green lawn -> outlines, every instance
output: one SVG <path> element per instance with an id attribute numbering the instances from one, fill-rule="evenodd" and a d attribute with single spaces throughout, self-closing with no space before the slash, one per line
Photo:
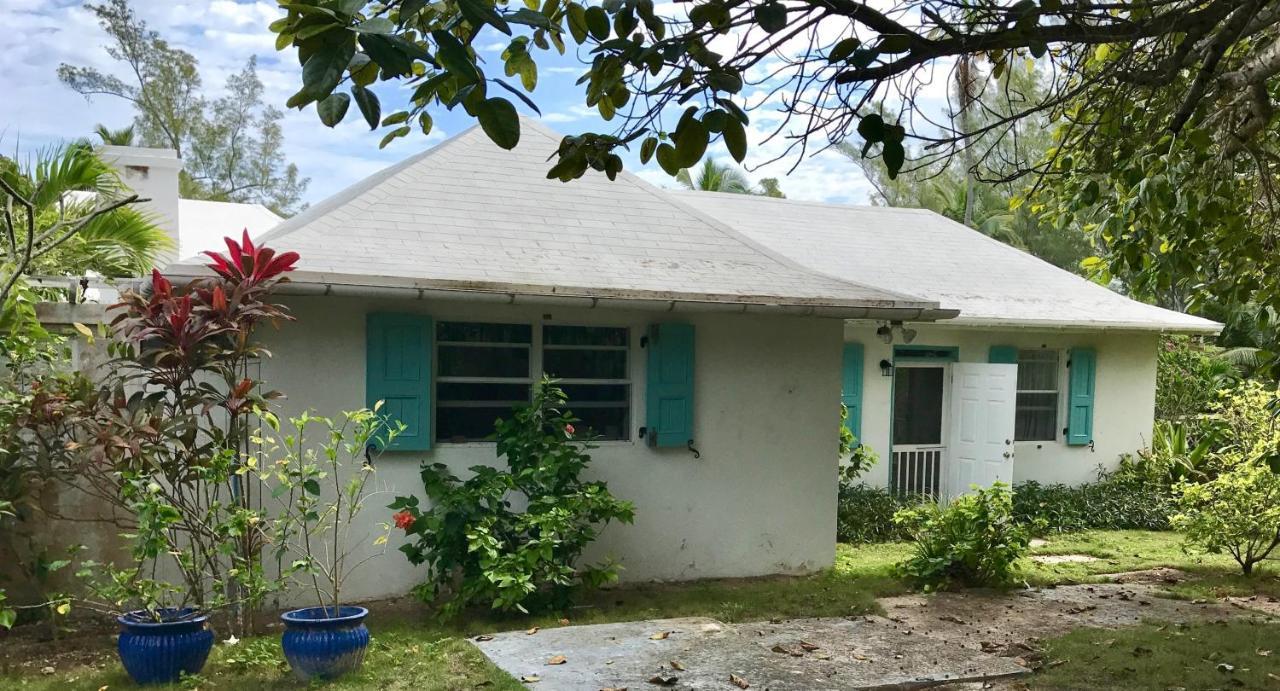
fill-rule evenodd
<path id="1" fill-rule="evenodd" d="M 625 587 L 600 592 L 564 615 L 575 624 L 680 616 L 707 616 L 730 622 L 782 617 L 851 615 L 876 611 L 876 597 L 905 592 L 905 587 L 892 576 L 892 564 L 906 555 L 906 545 L 839 546 L 835 567 L 820 575 L 798 578 L 766 578 Z M 464 638 L 488 631 L 558 626 L 561 616 L 507 618 L 481 612 L 450 625 L 436 624 L 415 613 L 375 611 L 369 622 L 375 638 L 362 672 L 331 685 L 339 689 L 518 689 L 522 686 L 491 666 Z M 1049 544 L 1034 551 L 1041 554 L 1090 554 L 1100 561 L 1057 565 L 1026 564 L 1026 580 L 1032 584 L 1080 582 L 1098 578 L 1098 574 L 1164 566 L 1186 569 L 1206 579 L 1198 585 L 1174 587 L 1177 595 L 1190 597 L 1209 592 L 1232 593 L 1280 590 L 1274 568 L 1246 583 L 1229 575 L 1228 560 L 1184 555 L 1176 536 L 1166 533 L 1124 532 L 1094 532 L 1051 538 Z M 295 688 L 279 653 L 278 637 L 264 636 L 229 646 L 219 643 L 203 676 L 210 687 L 244 689 Z M 101 654 L 92 663 L 46 676 L 35 670 L 0 677 L 0 687 L 31 689 L 117 689 L 130 687 L 104 635 Z M 1078 632 L 1050 645 L 1054 658 L 1069 660 L 1034 679 L 1036 683 L 1052 681 L 1087 658 L 1077 650 L 1103 638 L 1096 632 Z M 1086 649 L 1101 656 L 1089 671 L 1094 674 L 1122 673 L 1134 665 L 1127 659 L 1111 660 L 1113 651 Z M 1242 657 L 1254 640 L 1243 634 L 1223 637 L 1223 645 Z M 1131 634 L 1160 636 L 1173 633 L 1152 628 Z M 1105 638 L 1120 638 L 1108 631 Z"/>
<path id="2" fill-rule="evenodd" d="M 1049 665 L 1030 680 L 1032 687 L 1042 689 L 1206 689 L 1223 688 L 1280 689 L 1280 625 L 1240 621 L 1185 626 L 1149 624 L 1117 631 L 1080 630 L 1047 642 L 1046 651 Z"/>

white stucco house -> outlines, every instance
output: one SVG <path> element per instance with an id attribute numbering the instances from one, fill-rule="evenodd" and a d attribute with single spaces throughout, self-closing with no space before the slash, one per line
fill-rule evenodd
<path id="1" fill-rule="evenodd" d="M 560 378 L 575 413 L 600 437 L 591 472 L 638 507 L 634 526 L 611 526 L 592 550 L 621 559 L 624 581 L 808 573 L 834 561 L 838 401 L 849 403 L 857 436 L 882 455 L 871 481 L 945 497 L 994 479 L 1081 482 L 1098 466 L 1139 448 L 1151 430 L 1158 333 L 1213 333 L 1211 322 L 1136 303 L 926 211 L 864 208 L 659 189 L 627 173 L 612 182 L 594 172 L 568 185 L 545 177 L 560 136 L 526 118 L 518 149 L 503 152 L 474 128 L 342 191 L 261 235 L 261 242 L 302 255 L 297 269 L 277 294 L 298 320 L 264 334 L 273 357 L 261 363 L 261 377 L 286 395 L 284 415 L 312 408 L 326 415 L 379 402 L 408 429 L 378 463 L 378 480 L 388 493 L 420 492 L 419 463 L 444 463 L 461 475 L 471 466 L 496 462 L 491 422 L 529 399 L 532 384 L 545 372 Z M 423 575 L 392 549 L 347 587 L 352 598 L 406 593 Z M 165 269 L 175 279 L 204 273 L 198 262 L 184 260 Z M 366 512 L 370 532 L 387 516 Z"/>

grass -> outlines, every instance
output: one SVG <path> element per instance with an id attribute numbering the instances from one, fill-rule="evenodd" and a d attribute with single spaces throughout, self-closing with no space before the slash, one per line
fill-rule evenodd
<path id="1" fill-rule="evenodd" d="M 1280 624 L 1262 624 L 1247 620 L 1234 621 L 1183 626 L 1150 624 L 1114 631 L 1082 629 L 1044 643 L 1049 666 L 1030 680 L 1033 689 L 1194 689 L 1225 688 L 1280 689 Z"/>
<path id="2" fill-rule="evenodd" d="M 717 580 L 680 584 L 656 584 L 622 587 L 594 593 L 570 611 L 543 617 L 509 617 L 481 611 L 450 624 L 438 624 L 417 610 L 392 607 L 375 611 L 369 622 L 374 640 L 362 671 L 326 687 L 338 689 L 520 689 L 521 685 L 492 666 L 465 638 L 485 632 L 561 625 L 562 616 L 577 624 L 684 616 L 706 616 L 729 622 L 796 617 L 856 615 L 878 611 L 875 598 L 905 592 L 906 587 L 892 576 L 892 566 L 907 554 L 908 546 L 901 544 L 839 546 L 833 569 L 811 577 Z M 1227 558 L 1187 555 L 1174 534 L 1133 531 L 1097 531 L 1050 538 L 1049 544 L 1032 550 L 1038 554 L 1085 554 L 1099 558 L 1096 562 L 1046 565 L 1028 560 L 1024 566 L 1028 583 L 1042 585 L 1098 580 L 1101 574 L 1166 566 L 1192 571 L 1204 580 L 1174 587 L 1178 597 L 1204 597 L 1203 593 L 1235 594 L 1280 591 L 1274 569 L 1247 581 L 1232 576 L 1234 564 Z M 267 689 L 298 688 L 280 655 L 277 636 L 261 636 L 229 646 L 219 642 L 197 686 L 204 688 Z M 119 688 L 131 687 L 115 658 L 107 635 L 88 638 L 101 649 L 48 676 L 5 667 L 4 652 L 0 650 L 0 687 L 39 690 Z M 1087 658 L 1073 647 L 1077 638 L 1089 645 L 1100 637 L 1097 631 L 1085 631 L 1061 639 L 1064 653 L 1053 653 L 1069 662 L 1045 674 L 1046 681 L 1056 679 L 1059 671 Z M 1239 641 L 1225 638 L 1222 650 L 1246 651 L 1243 632 Z M 1133 660 L 1104 660 L 1123 672 Z M 1174 633 L 1151 628 L 1152 637 Z M 1089 648 L 1090 655 L 1113 653 Z"/>

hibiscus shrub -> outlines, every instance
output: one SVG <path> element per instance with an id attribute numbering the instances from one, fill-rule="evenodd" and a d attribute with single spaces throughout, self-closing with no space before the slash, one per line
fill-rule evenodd
<path id="1" fill-rule="evenodd" d="M 575 438 L 574 415 L 563 408 L 567 398 L 552 380 L 544 378 L 536 389 L 531 405 L 496 423 L 497 455 L 505 460 L 506 467 L 474 466 L 472 477 L 462 482 L 442 464 L 423 463 L 421 474 L 430 508 L 423 508 L 417 496 L 398 497 L 391 505 L 395 525 L 406 532 L 411 541 L 400 548 L 414 565 L 428 565 L 428 580 L 417 589 L 418 596 L 438 606 L 443 616 L 450 617 L 470 605 L 483 603 L 500 610 L 553 610 L 567 608 L 576 589 L 597 586 L 616 579 L 618 565 L 611 561 L 591 565 L 578 563 L 584 550 L 610 521 L 633 522 L 633 504 L 612 497 L 605 483 L 583 481 L 580 476 L 590 463 L 590 441 Z M 526 507 L 513 511 L 513 503 Z"/>

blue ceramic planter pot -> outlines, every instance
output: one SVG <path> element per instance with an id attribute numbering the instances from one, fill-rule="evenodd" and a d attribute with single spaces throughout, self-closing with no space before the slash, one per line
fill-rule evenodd
<path id="1" fill-rule="evenodd" d="M 214 634 L 207 627 L 208 617 L 188 608 L 177 610 L 159 610 L 160 622 L 145 611 L 131 612 L 117 618 L 121 628 L 118 643 L 119 657 L 129 676 L 139 685 L 174 683 L 178 681 L 183 673 L 190 675 L 197 674 L 203 669 L 214 641 Z"/>
<path id="2" fill-rule="evenodd" d="M 316 607 L 290 611 L 280 617 L 287 627 L 282 639 L 283 652 L 295 674 L 303 680 L 336 678 L 361 666 L 370 637 L 364 621 L 368 614 L 367 608 L 355 606 L 342 606 L 337 609 Z"/>

